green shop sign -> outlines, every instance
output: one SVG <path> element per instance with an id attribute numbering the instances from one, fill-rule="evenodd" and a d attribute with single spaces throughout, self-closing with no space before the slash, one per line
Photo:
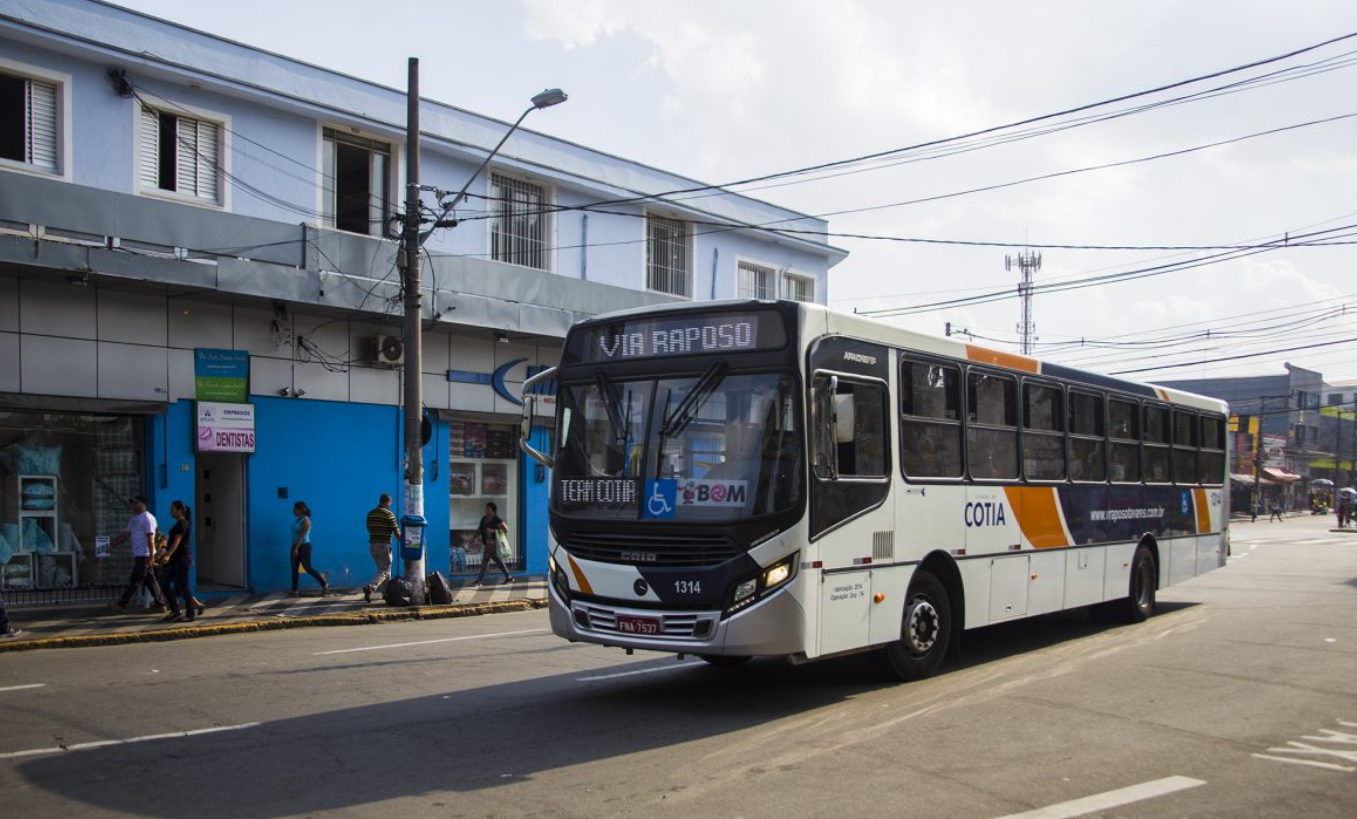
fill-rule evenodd
<path id="1" fill-rule="evenodd" d="M 195 397 L 200 401 L 246 403 L 248 394 L 249 351 L 195 348 Z"/>

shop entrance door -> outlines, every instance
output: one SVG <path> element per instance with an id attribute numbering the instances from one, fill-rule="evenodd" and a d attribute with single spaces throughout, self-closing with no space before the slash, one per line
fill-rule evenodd
<path id="1" fill-rule="evenodd" d="M 197 580 L 200 585 L 239 588 L 246 587 L 246 501 L 245 456 L 240 454 L 199 454 L 197 458 L 196 505 L 197 552 L 196 556 Z"/>

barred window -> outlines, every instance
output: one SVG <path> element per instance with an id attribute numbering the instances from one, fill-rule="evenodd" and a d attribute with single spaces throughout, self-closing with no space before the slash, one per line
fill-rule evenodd
<path id="1" fill-rule="evenodd" d="M 142 189 L 172 192 L 215 203 L 220 201 L 220 181 L 221 127 L 215 123 L 142 106 L 139 175 Z"/>
<path id="2" fill-rule="evenodd" d="M 782 288 L 783 298 L 803 302 L 815 302 L 815 279 L 792 273 L 784 273 L 782 280 Z"/>
<path id="3" fill-rule="evenodd" d="M 1019 478 L 1016 384 L 1014 379 L 1004 376 L 975 372 L 968 374 L 968 409 L 967 444 L 969 468 L 972 478 L 1010 480 Z"/>
<path id="4" fill-rule="evenodd" d="M 490 185 L 491 239 L 491 256 L 492 260 L 543 270 L 550 270 L 550 217 L 543 210 L 549 203 L 548 192 L 545 186 L 492 172 Z"/>
<path id="5" fill-rule="evenodd" d="M 6 159 L 54 172 L 58 170 L 58 104 L 59 86 L 54 83 L 4 73 L 0 73 L 0 159 Z"/>
<path id="6" fill-rule="evenodd" d="M 775 272 L 772 268 L 751 262 L 740 260 L 737 265 L 737 294 L 738 298 L 763 299 L 775 298 L 773 289 L 775 278 Z"/>
<path id="7" fill-rule="evenodd" d="M 692 257 L 691 238 L 688 223 L 679 220 L 650 215 L 647 218 L 647 286 L 650 290 L 686 297 L 691 296 Z"/>

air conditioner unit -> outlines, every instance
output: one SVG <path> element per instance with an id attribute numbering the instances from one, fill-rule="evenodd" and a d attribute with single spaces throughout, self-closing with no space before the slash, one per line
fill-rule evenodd
<path id="1" fill-rule="evenodd" d="M 404 361 L 404 348 L 403 339 L 398 336 L 377 335 L 370 339 L 369 362 L 380 366 L 395 367 L 403 365 Z"/>

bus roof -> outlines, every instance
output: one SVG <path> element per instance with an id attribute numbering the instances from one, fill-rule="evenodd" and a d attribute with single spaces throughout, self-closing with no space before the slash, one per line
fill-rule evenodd
<path id="1" fill-rule="evenodd" d="M 802 330 L 809 334 L 841 335 L 897 348 L 985 364 L 1019 372 L 1050 377 L 1194 408 L 1225 414 L 1228 410 L 1227 402 L 1177 389 L 1123 379 L 1095 372 L 1073 368 L 1014 353 L 995 350 L 948 337 L 938 336 L 905 329 L 866 316 L 831 309 L 822 305 L 802 302 L 783 302 L 797 307 L 801 315 Z M 773 305 L 773 301 L 743 299 L 734 300 L 686 302 L 637 308 L 596 316 L 581 323 L 586 324 L 644 315 L 709 311 L 713 309 L 749 308 Z"/>

